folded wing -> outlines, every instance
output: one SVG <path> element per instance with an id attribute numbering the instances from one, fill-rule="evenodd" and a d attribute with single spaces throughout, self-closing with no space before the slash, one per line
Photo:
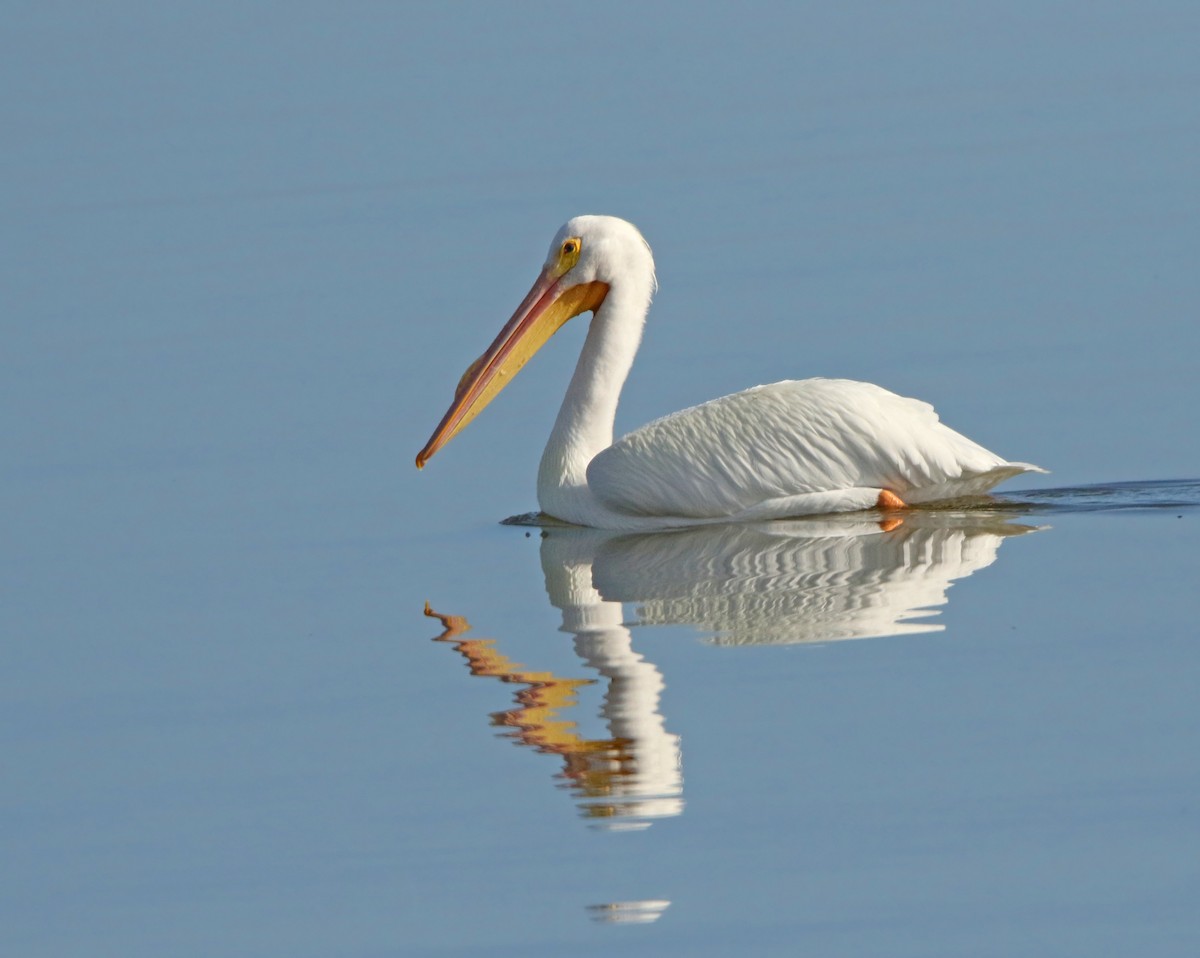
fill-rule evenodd
<path id="1" fill-rule="evenodd" d="M 758 518 L 871 508 L 880 489 L 889 489 L 911 504 L 982 494 L 1007 477 L 1040 468 L 1023 463 L 1010 463 L 941 423 L 931 405 L 895 394 L 872 384 L 845 380 L 811 379 L 756 387 L 669 415 L 626 435 L 594 458 L 587 470 L 588 485 L 607 507 L 632 515 L 702 518 Z"/>

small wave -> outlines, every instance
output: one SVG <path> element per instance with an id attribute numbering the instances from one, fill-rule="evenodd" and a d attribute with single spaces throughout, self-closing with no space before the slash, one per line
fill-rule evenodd
<path id="1" fill-rule="evenodd" d="M 1135 510 L 1170 510 L 1193 509 L 1200 507 L 1200 479 L 1180 479 L 1108 483 L 1070 487 L 1021 491 L 997 495 L 995 504 L 1001 508 L 1027 512 L 1077 512 Z"/>

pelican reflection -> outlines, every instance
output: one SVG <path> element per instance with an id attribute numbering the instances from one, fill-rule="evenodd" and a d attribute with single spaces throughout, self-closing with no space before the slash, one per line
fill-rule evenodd
<path id="1" fill-rule="evenodd" d="M 553 571 L 558 565 L 589 566 L 592 584 L 602 601 L 634 605 L 637 625 L 693 624 L 708 640 L 722 644 L 787 644 L 889 636 L 942 630 L 942 624 L 928 620 L 946 603 L 949 586 L 994 562 L 1002 540 L 1039 528 L 1007 521 L 997 512 L 912 512 L 902 521 L 879 522 L 853 516 L 687 529 L 657 534 L 615 535 L 565 528 L 546 530 L 542 558 L 549 590 Z"/>
<path id="2" fill-rule="evenodd" d="M 540 552 L 547 594 L 589 675 L 570 677 L 517 664 L 501 652 L 495 640 L 470 636 L 465 619 L 425 609 L 445 626 L 438 640 L 455 646 L 473 674 L 519 685 L 512 707 L 490 717 L 519 744 L 561 758 L 560 784 L 571 791 L 590 823 L 609 830 L 636 830 L 684 810 L 680 736 L 670 731 L 659 707 L 665 680 L 656 665 L 634 650 L 630 626 L 688 624 L 712 642 L 733 645 L 825 642 L 940 630 L 944 626 L 930 620 L 946 602 L 950 585 L 993 563 L 1003 540 L 1038 528 L 1008 521 L 998 512 L 913 512 L 900 521 L 845 517 L 695 528 L 648 534 L 621 534 L 577 527 L 543 528 Z M 577 707 L 580 688 L 603 681 L 601 716 L 608 734 L 587 739 L 569 713 Z M 635 610 L 632 622 L 624 616 L 626 602 Z"/>
<path id="3" fill-rule="evenodd" d="M 596 828 L 629 831 L 647 828 L 656 819 L 679 815 L 684 809 L 681 738 L 669 729 L 659 707 L 665 681 L 657 666 L 633 649 L 631 626 L 679 624 L 694 626 L 709 641 L 733 645 L 825 642 L 938 630 L 944 627 L 930 620 L 946 602 L 949 586 L 994 562 L 1001 542 L 1037 528 L 1006 521 L 1000 512 L 912 512 L 899 522 L 846 517 L 696 528 L 648 534 L 621 534 L 577 527 L 543 528 L 540 553 L 548 598 L 561 614 L 561 631 L 572 635 L 574 651 L 591 675 L 568 677 L 519 665 L 501 652 L 495 640 L 469 636 L 466 620 L 425 609 L 445 627 L 436 640 L 450 644 L 464 657 L 472 674 L 519 685 L 512 707 L 490 717 L 520 745 L 561 758 L 560 783 L 574 795 L 584 817 Z M 590 917 L 606 924 L 655 922 L 671 903 L 666 898 L 591 904 Z M 569 713 L 578 706 L 579 689 L 603 681 L 601 716 L 608 734 L 587 739 Z M 625 618 L 625 603 L 633 608 L 633 620 Z"/>

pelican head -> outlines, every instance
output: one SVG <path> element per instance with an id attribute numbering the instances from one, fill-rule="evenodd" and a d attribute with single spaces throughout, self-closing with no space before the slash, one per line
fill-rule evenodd
<path id="1" fill-rule="evenodd" d="M 557 231 L 537 280 L 489 348 L 463 373 L 452 403 L 430 439 L 415 459 L 419 469 L 443 446 L 459 433 L 512 379 L 526 363 L 568 319 L 588 311 L 598 315 L 605 304 L 620 300 L 620 314 L 638 317 L 634 335 L 640 337 L 640 321 L 644 319 L 655 286 L 653 258 L 648 244 L 636 227 L 621 218 L 587 214 L 570 220 Z"/>

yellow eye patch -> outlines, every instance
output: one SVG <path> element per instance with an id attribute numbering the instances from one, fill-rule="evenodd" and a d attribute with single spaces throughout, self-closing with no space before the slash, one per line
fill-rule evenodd
<path id="1" fill-rule="evenodd" d="M 563 275 L 575 266 L 579 258 L 582 244 L 580 237 L 571 237 L 564 240 L 559 249 L 557 260 L 552 273 L 557 277 Z"/>

